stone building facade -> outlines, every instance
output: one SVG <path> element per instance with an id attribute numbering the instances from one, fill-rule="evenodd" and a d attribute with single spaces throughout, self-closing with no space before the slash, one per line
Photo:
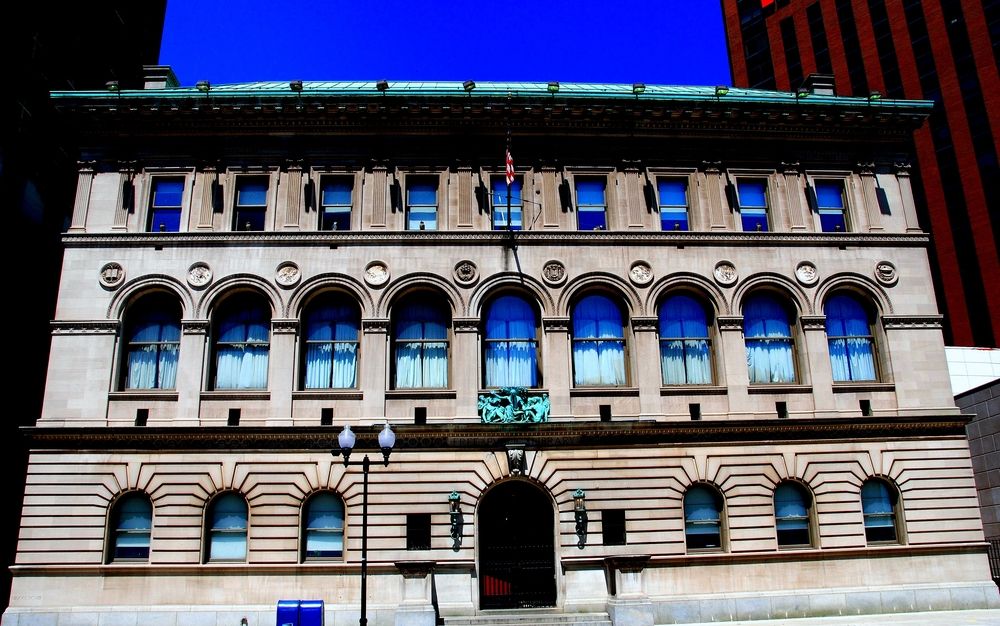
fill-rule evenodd
<path id="1" fill-rule="evenodd" d="M 951 395 L 927 260 L 928 237 L 917 226 L 909 175 L 910 136 L 927 116 L 929 104 L 749 90 L 632 85 L 421 83 L 261 83 L 181 88 L 163 81 L 138 91 L 53 93 L 81 152 L 77 197 L 68 231 L 44 408 L 34 428 L 12 596 L 3 624 L 56 623 L 269 624 L 278 599 L 324 599 L 328 624 L 357 620 L 360 601 L 362 474 L 330 454 L 345 424 L 357 433 L 357 451 L 379 456 L 375 436 L 388 421 L 398 437 L 387 466 L 372 463 L 368 509 L 368 616 L 373 624 L 433 624 L 520 608 L 621 625 L 996 606 L 964 425 Z M 514 163 L 509 220 L 503 154 L 509 135 Z"/>

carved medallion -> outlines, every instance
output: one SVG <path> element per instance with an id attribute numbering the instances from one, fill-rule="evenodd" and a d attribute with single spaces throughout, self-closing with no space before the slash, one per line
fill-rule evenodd
<path id="1" fill-rule="evenodd" d="M 631 266 L 629 272 L 629 277 L 632 282 L 637 285 L 647 285 L 653 280 L 653 273 L 649 264 L 644 261 L 636 261 Z"/>
<path id="2" fill-rule="evenodd" d="M 734 285 L 739 276 L 737 270 L 732 262 L 728 261 L 721 261 L 715 265 L 713 274 L 716 280 L 720 285 L 729 286 Z"/>
<path id="3" fill-rule="evenodd" d="M 882 284 L 888 286 L 894 285 L 898 279 L 898 275 L 895 266 L 891 262 L 885 261 L 881 261 L 876 264 L 874 274 L 876 279 Z"/>
<path id="4" fill-rule="evenodd" d="M 387 265 L 381 261 L 371 261 L 366 267 L 364 273 L 365 282 L 372 287 L 378 287 L 387 283 L 390 277 L 389 271 Z"/>
<path id="5" fill-rule="evenodd" d="M 455 280 L 459 283 L 465 285 L 470 285 L 476 282 L 478 278 L 478 269 L 474 262 L 467 260 L 463 260 L 455 265 L 453 273 Z"/>
<path id="6" fill-rule="evenodd" d="M 542 275 L 544 281 L 551 286 L 557 286 L 566 280 L 566 272 L 564 264 L 557 260 L 551 260 L 543 266 Z"/>
<path id="7" fill-rule="evenodd" d="M 276 268 L 275 281 L 279 286 L 287 288 L 294 286 L 301 280 L 301 273 L 297 265 L 294 262 L 288 261 L 282 263 Z"/>
<path id="8" fill-rule="evenodd" d="M 213 274 L 207 263 L 201 262 L 197 262 L 190 266 L 188 271 L 187 282 L 194 288 L 203 288 L 209 284 L 213 278 Z"/>
<path id="9" fill-rule="evenodd" d="M 99 274 L 99 281 L 102 286 L 109 289 L 116 289 L 124 282 L 125 276 L 125 270 L 121 264 L 114 262 L 110 262 L 101 267 Z"/>
<path id="10" fill-rule="evenodd" d="M 795 275 L 798 281 L 802 284 L 808 286 L 814 285 L 818 280 L 819 277 L 818 272 L 814 264 L 808 261 L 803 261 L 798 264 L 795 271 Z"/>

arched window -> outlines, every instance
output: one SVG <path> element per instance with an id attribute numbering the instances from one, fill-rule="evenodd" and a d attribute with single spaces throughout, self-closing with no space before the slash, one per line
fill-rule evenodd
<path id="1" fill-rule="evenodd" d="M 614 301 L 604 295 L 590 295 L 579 300 L 574 306 L 572 311 L 574 386 L 621 386 L 626 385 L 625 348 L 623 318 L 621 310 Z"/>
<path id="2" fill-rule="evenodd" d="M 270 310 L 260 297 L 243 295 L 232 298 L 221 306 L 216 315 L 216 353 L 215 390 L 235 389 L 263 389 L 267 388 L 270 320 Z"/>
<path id="3" fill-rule="evenodd" d="M 128 310 L 125 321 L 126 354 L 123 385 L 124 389 L 175 389 L 180 340 L 180 308 L 175 299 L 164 294 L 143 297 L 139 302 Z"/>
<path id="4" fill-rule="evenodd" d="M 109 561 L 125 561 L 148 560 L 150 551 L 150 542 L 152 522 L 152 503 L 145 493 L 131 493 L 123 496 L 115 502 L 110 519 L 111 523 L 111 545 Z"/>
<path id="5" fill-rule="evenodd" d="M 811 503 L 811 497 L 807 490 L 799 484 L 790 481 L 779 484 L 774 491 L 774 504 L 777 540 L 779 547 L 792 546 L 808 546 L 812 544 L 810 515 Z"/>
<path id="6" fill-rule="evenodd" d="M 403 303 L 397 312 L 394 332 L 395 352 L 395 389 L 415 388 L 446 388 L 448 384 L 448 329 L 450 317 L 445 307 L 428 297 L 418 299 L 414 298 Z"/>
<path id="7" fill-rule="evenodd" d="M 538 387 L 537 324 L 535 310 L 527 301 L 518 296 L 506 295 L 494 299 L 488 309 L 485 326 L 485 387 Z"/>
<path id="8" fill-rule="evenodd" d="M 877 378 L 871 320 L 864 306 L 854 297 L 843 293 L 829 297 L 824 306 L 824 312 L 826 316 L 826 327 L 833 378 L 837 382 L 860 381 L 873 381 Z"/>
<path id="9" fill-rule="evenodd" d="M 713 549 L 722 549 L 722 519 L 723 501 L 721 495 L 713 489 L 706 486 L 692 486 L 686 493 L 683 500 L 686 544 L 688 550 Z"/>
<path id="10" fill-rule="evenodd" d="M 744 324 L 749 380 L 750 384 L 783 383 L 793 383 L 796 379 L 794 360 L 794 342 L 792 334 L 789 311 L 779 300 L 771 295 L 762 294 L 749 297 L 743 307 Z"/>
<path id="11" fill-rule="evenodd" d="M 897 490 L 885 481 L 877 478 L 870 478 L 863 483 L 861 491 L 863 518 L 867 543 L 891 543 L 898 542 L 899 535 L 897 528 L 899 499 Z"/>
<path id="12" fill-rule="evenodd" d="M 659 326 L 662 377 L 664 385 L 712 384 L 712 372 L 708 326 L 708 318 L 705 309 L 699 301 L 687 295 L 675 295 L 664 300 L 660 307 Z"/>
<path id="13" fill-rule="evenodd" d="M 333 493 L 323 492 L 315 495 L 308 499 L 305 505 L 304 518 L 304 536 L 303 555 L 305 560 L 337 558 L 341 557 L 343 553 L 344 525 L 344 506 L 342 500 Z"/>
<path id="14" fill-rule="evenodd" d="M 247 553 L 248 507 L 244 498 L 236 493 L 230 492 L 222 495 L 213 500 L 209 508 L 207 519 L 209 525 L 207 543 L 207 561 L 245 561 Z"/>
<path id="15" fill-rule="evenodd" d="M 307 309 L 304 318 L 305 356 L 303 385 L 305 389 L 353 388 L 357 386 L 357 362 L 359 342 L 359 310 L 352 302 L 339 301 L 331 297 L 324 297 L 311 304 Z"/>

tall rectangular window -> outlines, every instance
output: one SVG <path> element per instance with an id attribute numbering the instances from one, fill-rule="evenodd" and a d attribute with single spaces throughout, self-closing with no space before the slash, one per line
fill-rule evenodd
<path id="1" fill-rule="evenodd" d="M 626 545 L 626 533 L 625 510 L 621 509 L 606 509 L 601 511 L 602 525 L 602 544 L 606 546 L 611 546 Z"/>
<path id="2" fill-rule="evenodd" d="M 267 205 L 268 183 L 266 178 L 248 177 L 242 177 L 237 180 L 233 229 L 241 231 L 263 231 L 265 227 L 265 220 Z"/>
<path id="3" fill-rule="evenodd" d="M 806 9 L 807 18 L 817 71 L 824 74 L 833 74 L 833 69 L 829 49 L 822 10 L 821 6 L 819 2 L 815 2 Z"/>
<path id="4" fill-rule="evenodd" d="M 507 191 L 506 178 L 498 175 L 491 180 L 492 191 L 491 196 L 493 215 L 493 230 L 504 230 L 508 229 L 507 202 Z M 510 187 L 510 212 L 509 225 L 511 230 L 521 230 L 523 210 L 522 190 L 523 186 L 521 178 L 515 177 Z"/>
<path id="5" fill-rule="evenodd" d="M 769 231 L 766 180 L 738 180 L 739 206 L 743 231 Z"/>
<path id="6" fill-rule="evenodd" d="M 412 513 L 406 515 L 407 535 L 407 550 L 429 550 L 431 547 L 431 518 L 430 514 L 422 513 Z"/>
<path id="7" fill-rule="evenodd" d="M 437 230 L 438 226 L 437 181 L 433 179 L 415 179 L 407 182 L 407 195 L 406 206 L 408 230 Z"/>
<path id="8" fill-rule="evenodd" d="M 847 228 L 843 186 L 840 181 L 816 181 L 814 188 L 816 196 L 817 210 L 820 216 L 821 228 L 822 232 L 845 232 Z"/>
<path id="9" fill-rule="evenodd" d="M 153 232 L 178 232 L 180 228 L 180 223 L 184 185 L 184 179 L 164 178 L 155 178 L 153 181 L 150 204 L 148 231 Z"/>
<path id="10" fill-rule="evenodd" d="M 687 181 L 680 178 L 662 178 L 657 181 L 661 226 L 662 231 L 684 230 L 689 230 L 688 213 Z"/>
<path id="11" fill-rule="evenodd" d="M 605 198 L 606 180 L 597 178 L 578 178 L 575 183 L 577 200 L 578 230 L 605 230 L 607 226 L 607 207 Z"/>
<path id="12" fill-rule="evenodd" d="M 321 186 L 320 209 L 320 230 L 350 230 L 351 220 L 353 181 L 347 177 L 323 177 Z"/>
<path id="13" fill-rule="evenodd" d="M 803 78 L 803 72 L 794 21 L 792 17 L 786 17 L 779 22 L 780 30 L 785 56 L 790 88 L 795 91 L 800 85 Z"/>

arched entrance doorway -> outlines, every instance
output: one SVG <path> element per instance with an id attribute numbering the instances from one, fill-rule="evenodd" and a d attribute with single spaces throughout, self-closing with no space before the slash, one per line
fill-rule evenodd
<path id="1" fill-rule="evenodd" d="M 485 495 L 478 511 L 480 602 L 481 609 L 505 609 L 555 606 L 556 598 L 555 560 L 553 506 L 547 495 L 538 488 L 525 481 L 511 481 L 497 486 Z"/>

